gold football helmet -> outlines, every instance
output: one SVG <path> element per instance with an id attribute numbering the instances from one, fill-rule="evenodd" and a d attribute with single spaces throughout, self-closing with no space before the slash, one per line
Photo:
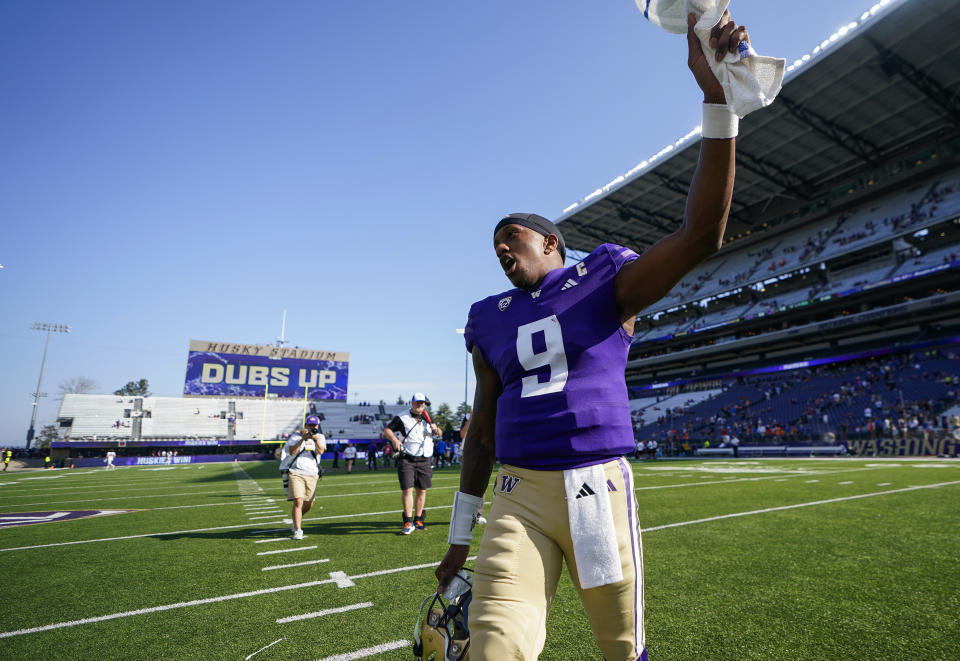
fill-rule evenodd
<path id="1" fill-rule="evenodd" d="M 435 593 L 426 597 L 421 604 L 414 632 L 414 643 L 413 648 L 416 661 L 469 661 L 469 650 L 468 607 L 472 597 L 472 581 L 468 570 L 461 570 L 453 579 L 443 594 Z"/>

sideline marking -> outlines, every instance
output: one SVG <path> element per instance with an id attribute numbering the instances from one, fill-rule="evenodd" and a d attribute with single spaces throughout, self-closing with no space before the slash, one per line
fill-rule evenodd
<path id="1" fill-rule="evenodd" d="M 371 656 L 413 645 L 409 640 L 398 640 L 362 649 L 354 652 L 336 655 L 323 658 L 317 661 L 353 661 Z"/>
<path id="2" fill-rule="evenodd" d="M 329 558 L 323 559 L 290 564 L 264 567 L 261 571 L 265 571 L 288 568 L 318 564 L 329 562 Z"/>
<path id="3" fill-rule="evenodd" d="M 272 538 L 260 540 L 256 540 L 253 542 L 257 544 L 262 543 L 266 543 L 280 541 L 291 541 L 291 537 L 282 537 L 280 538 Z"/>
<path id="4" fill-rule="evenodd" d="M 286 515 L 282 511 L 278 511 L 277 513 L 264 516 L 252 516 L 248 517 L 249 520 L 268 519 L 274 519 L 281 516 Z"/>
<path id="5" fill-rule="evenodd" d="M 284 549 L 268 551 L 259 552 L 255 555 L 259 556 L 268 555 L 284 553 L 295 552 L 307 550 L 316 549 L 317 548 L 316 544 L 311 546 L 294 548 L 290 549 Z"/>
<path id="6" fill-rule="evenodd" d="M 373 607 L 373 602 L 364 602 L 342 607 L 327 609 L 315 612 L 294 616 L 277 619 L 276 623 L 280 624 L 314 618 L 359 609 Z"/>
<path id="7" fill-rule="evenodd" d="M 273 642 L 251 654 L 245 657 L 244 661 L 247 661 L 260 652 L 285 639 L 281 638 Z"/>

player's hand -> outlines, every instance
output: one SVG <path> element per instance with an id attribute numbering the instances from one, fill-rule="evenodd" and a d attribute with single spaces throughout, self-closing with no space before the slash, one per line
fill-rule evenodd
<path id="1" fill-rule="evenodd" d="M 437 592 L 442 593 L 452 579 L 463 567 L 469 554 L 469 546 L 465 545 L 461 545 L 451 544 L 446 554 L 435 573 L 438 580 L 438 585 Z"/>
<path id="2" fill-rule="evenodd" d="M 688 50 L 688 65 L 704 95 L 704 101 L 710 103 L 726 103 L 722 87 L 710 68 L 706 55 L 703 51 L 698 37 L 693 29 L 697 18 L 692 14 L 688 14 L 688 28 L 687 32 Z M 749 35 L 745 26 L 737 25 L 731 18 L 729 12 L 725 10 L 718 24 L 711 29 L 709 43 L 710 47 L 715 49 L 715 59 L 719 62 L 729 53 L 736 53 L 742 41 L 750 44 Z"/>

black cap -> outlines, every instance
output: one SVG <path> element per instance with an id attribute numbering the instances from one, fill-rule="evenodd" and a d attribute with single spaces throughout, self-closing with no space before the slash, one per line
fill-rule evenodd
<path id="1" fill-rule="evenodd" d="M 556 225 L 549 220 L 537 214 L 529 213 L 512 213 L 500 220 L 494 230 L 494 236 L 503 227 L 507 225 L 514 224 L 529 228 L 545 236 L 552 234 L 556 236 L 558 240 L 558 250 L 561 257 L 565 262 L 566 253 L 565 244 L 562 234 Z"/>

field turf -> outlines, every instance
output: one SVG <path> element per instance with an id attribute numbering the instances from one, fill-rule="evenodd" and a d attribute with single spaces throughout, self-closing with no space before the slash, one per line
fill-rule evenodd
<path id="1" fill-rule="evenodd" d="M 0 659 L 338 659 L 412 659 L 409 643 L 419 602 L 436 587 L 433 571 L 445 551 L 450 506 L 458 483 L 458 467 L 437 470 L 428 497 L 427 531 L 400 536 L 399 491 L 394 471 L 330 471 L 320 483 L 317 504 L 304 521 L 305 540 L 293 541 L 283 520 L 290 515 L 275 462 L 98 470 L 27 471 L 0 475 L 0 518 L 19 512 L 61 512 L 71 510 L 133 510 L 128 512 L 0 529 L 0 564 L 4 577 L 0 600 Z M 960 462 L 946 460 L 748 460 L 634 462 L 644 546 L 648 647 L 651 661 L 710 659 L 960 659 Z M 548 622 L 547 644 L 540 659 L 571 661 L 600 659 L 576 592 L 564 574 Z"/>

